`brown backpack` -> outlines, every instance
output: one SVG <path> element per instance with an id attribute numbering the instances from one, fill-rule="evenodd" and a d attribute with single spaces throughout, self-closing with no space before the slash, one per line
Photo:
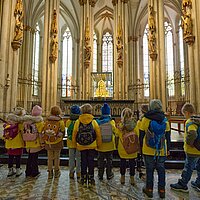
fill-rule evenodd
<path id="1" fill-rule="evenodd" d="M 122 137 L 122 141 L 121 141 L 124 148 L 127 154 L 130 154 L 138 152 L 139 148 L 139 139 L 137 135 L 132 131 L 130 132 L 124 133 Z"/>
<path id="2" fill-rule="evenodd" d="M 44 127 L 43 136 L 43 140 L 46 141 L 51 142 L 55 142 L 57 139 L 60 132 L 60 122 L 57 120 L 47 120 L 45 123 Z"/>

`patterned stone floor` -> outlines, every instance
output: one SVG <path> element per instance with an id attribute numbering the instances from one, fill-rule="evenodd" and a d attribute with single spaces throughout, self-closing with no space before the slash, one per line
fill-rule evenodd
<path id="1" fill-rule="evenodd" d="M 131 186 L 129 182 L 129 178 L 127 174 L 126 181 L 125 185 L 121 185 L 119 181 L 120 178 L 119 169 L 115 168 L 114 170 L 115 176 L 113 180 L 107 181 L 106 179 L 101 182 L 95 177 L 96 183 L 96 186 L 89 188 L 85 188 L 80 185 L 76 180 L 69 179 L 68 174 L 69 172 L 67 167 L 61 167 L 62 174 L 60 178 L 49 180 L 47 179 L 47 175 L 46 166 L 40 166 L 41 175 L 37 178 L 25 178 L 24 174 L 17 178 L 15 177 L 7 178 L 7 166 L 5 165 L 0 168 L 0 200 L 63 200 L 122 200 L 149 199 L 142 193 L 142 189 L 144 182 L 139 179 L 137 173 L 135 178 L 136 182 L 136 186 Z M 195 200 L 200 199 L 200 193 L 195 190 L 189 185 L 190 192 L 187 194 L 172 191 L 169 187 L 170 183 L 176 182 L 180 175 L 181 171 L 179 170 L 167 170 L 167 174 L 166 199 L 171 200 L 186 200 L 184 199 Z M 157 187 L 156 182 L 154 188 L 154 199 L 159 199 L 157 191 Z M 95 176 L 97 176 L 97 170 L 95 170 Z M 196 176 L 196 172 L 195 172 L 192 179 Z M 157 181 L 157 176 L 155 176 L 155 182 Z M 22 166 L 23 170 L 25 169 L 25 166 Z"/>

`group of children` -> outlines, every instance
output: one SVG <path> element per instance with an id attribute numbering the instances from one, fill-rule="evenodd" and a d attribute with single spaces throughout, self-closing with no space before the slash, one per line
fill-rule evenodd
<path id="1" fill-rule="evenodd" d="M 138 122 L 134 119 L 132 110 L 128 108 L 124 109 L 121 114 L 121 120 L 117 126 L 111 115 L 111 109 L 106 102 L 101 108 L 101 117 L 95 120 L 92 114 L 92 106 L 89 104 L 85 104 L 80 107 L 76 105 L 71 107 L 70 118 L 65 124 L 61 117 L 61 111 L 59 107 L 55 106 L 51 108 L 51 114 L 44 122 L 42 116 L 42 108 L 38 106 L 33 106 L 32 115 L 26 115 L 24 109 L 20 108 L 14 109 L 13 113 L 8 115 L 4 130 L 5 145 L 8 150 L 9 157 L 8 162 L 9 171 L 7 176 L 13 176 L 16 172 L 16 177 L 21 175 L 20 160 L 24 146 L 29 153 L 26 168 L 26 176 L 36 177 L 40 174 L 38 167 L 38 152 L 43 148 L 47 149 L 48 159 L 48 178 L 60 177 L 60 152 L 63 147 L 63 137 L 67 127 L 67 145 L 69 149 L 69 177 L 73 179 L 76 171 L 76 176 L 84 186 L 90 186 L 95 185 L 94 172 L 94 160 L 97 150 L 98 154 L 98 176 L 99 180 L 103 180 L 105 169 L 107 180 L 113 179 L 114 175 L 112 168 L 112 162 L 113 152 L 116 148 L 120 157 L 120 172 L 121 176 L 120 180 L 121 184 L 125 184 L 125 175 L 127 166 L 129 166 L 130 172 L 130 184 L 135 185 L 134 178 L 137 158 L 143 156 L 145 161 L 146 171 L 146 185 L 142 191 L 149 197 L 153 197 L 154 170 L 156 169 L 158 173 L 158 191 L 161 198 L 165 198 L 165 170 L 164 163 L 169 152 L 170 148 L 170 127 L 166 117 L 163 111 L 161 101 L 156 99 L 150 101 L 149 106 L 145 105 L 141 107 L 142 115 Z M 187 184 L 191 177 L 195 164 L 197 164 L 198 177 L 195 182 L 192 182 L 192 186 L 200 190 L 200 151 L 193 146 L 198 126 L 195 124 L 189 124 L 188 128 L 185 132 L 185 141 L 186 161 L 182 176 L 178 183 L 170 185 L 172 189 L 187 191 Z M 186 125 L 190 123 L 190 119 L 194 112 L 194 107 L 190 104 L 185 104 L 182 110 L 187 120 Z M 32 126 L 34 123 L 37 134 L 34 140 L 25 139 L 24 133 L 27 133 L 26 126 Z M 17 126 L 17 134 L 12 138 L 7 136 L 6 131 L 12 126 Z M 13 162 L 14 156 L 16 159 L 16 171 L 13 168 Z"/>

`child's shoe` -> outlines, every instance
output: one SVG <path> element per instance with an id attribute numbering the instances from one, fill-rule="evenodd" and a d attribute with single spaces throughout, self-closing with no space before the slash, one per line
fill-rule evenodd
<path id="1" fill-rule="evenodd" d="M 111 174 L 107 176 L 107 180 L 109 180 L 113 178 L 114 177 L 114 173 L 112 172 Z"/>
<path id="2" fill-rule="evenodd" d="M 80 179 L 81 177 L 81 173 L 79 171 L 77 174 L 76 172 L 77 179 Z"/>
<path id="3" fill-rule="evenodd" d="M 87 186 L 87 175 L 81 175 L 81 183 L 84 187 Z"/>
<path id="4" fill-rule="evenodd" d="M 88 180 L 88 186 L 90 187 L 95 185 L 94 175 L 93 177 L 93 175 L 89 175 Z"/>
<path id="5" fill-rule="evenodd" d="M 37 178 L 42 174 L 40 172 L 36 172 L 38 173 L 32 174 L 32 177 Z"/>
<path id="6" fill-rule="evenodd" d="M 134 176 L 130 176 L 130 183 L 133 187 L 135 185 Z"/>
<path id="7" fill-rule="evenodd" d="M 70 179 L 74 179 L 74 173 L 69 173 L 69 175 Z"/>
<path id="8" fill-rule="evenodd" d="M 52 179 L 53 177 L 53 170 L 48 170 L 48 179 Z"/>
<path id="9" fill-rule="evenodd" d="M 151 189 L 149 189 L 145 187 L 143 189 L 143 193 L 145 193 L 149 198 L 153 198 L 153 190 Z"/>
<path id="10" fill-rule="evenodd" d="M 19 177 L 22 173 L 22 172 L 21 168 L 16 168 L 16 177 Z"/>
<path id="11" fill-rule="evenodd" d="M 60 177 L 61 173 L 60 170 L 55 170 L 55 178 L 56 178 Z"/>
<path id="12" fill-rule="evenodd" d="M 183 186 L 179 181 L 178 183 L 172 184 L 170 184 L 171 189 L 178 191 L 182 191 L 183 192 L 188 193 L 189 191 L 187 186 Z"/>
<path id="13" fill-rule="evenodd" d="M 121 176 L 120 180 L 121 184 L 125 184 L 125 175 L 121 175 Z"/>
<path id="14" fill-rule="evenodd" d="M 160 198 L 165 198 L 165 189 L 159 189 L 158 191 Z"/>
<path id="15" fill-rule="evenodd" d="M 9 169 L 7 177 L 10 177 L 16 174 L 16 173 L 13 168 L 14 167 L 10 168 Z"/>
<path id="16" fill-rule="evenodd" d="M 195 181 L 191 181 L 191 186 L 197 190 L 200 191 L 200 185 L 196 184 L 196 182 Z"/>

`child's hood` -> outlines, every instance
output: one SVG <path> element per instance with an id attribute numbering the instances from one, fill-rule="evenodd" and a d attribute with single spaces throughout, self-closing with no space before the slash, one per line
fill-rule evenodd
<path id="1" fill-rule="evenodd" d="M 193 122 L 199 126 L 200 126 L 200 116 L 192 116 L 191 119 Z"/>
<path id="2" fill-rule="evenodd" d="M 124 129 L 128 131 L 132 131 L 136 126 L 136 121 L 133 119 L 129 119 L 131 120 L 128 120 L 123 123 Z"/>
<path id="3" fill-rule="evenodd" d="M 52 115 L 48 117 L 47 116 L 47 120 L 54 121 L 60 121 L 62 118 L 60 116 L 56 116 Z"/>
<path id="4" fill-rule="evenodd" d="M 26 119 L 27 115 L 21 115 L 21 116 L 13 114 L 14 113 L 11 113 L 7 115 L 7 120 L 10 121 L 17 123 L 24 123 L 22 122 L 26 121 Z"/>
<path id="5" fill-rule="evenodd" d="M 41 116 L 37 116 L 27 115 L 23 118 L 25 118 L 25 121 L 30 121 L 28 122 L 35 123 L 42 122 L 43 121 L 43 117 Z"/>
<path id="6" fill-rule="evenodd" d="M 83 114 L 79 116 L 79 121 L 84 124 L 88 124 L 93 120 L 94 116 L 90 114 Z"/>

